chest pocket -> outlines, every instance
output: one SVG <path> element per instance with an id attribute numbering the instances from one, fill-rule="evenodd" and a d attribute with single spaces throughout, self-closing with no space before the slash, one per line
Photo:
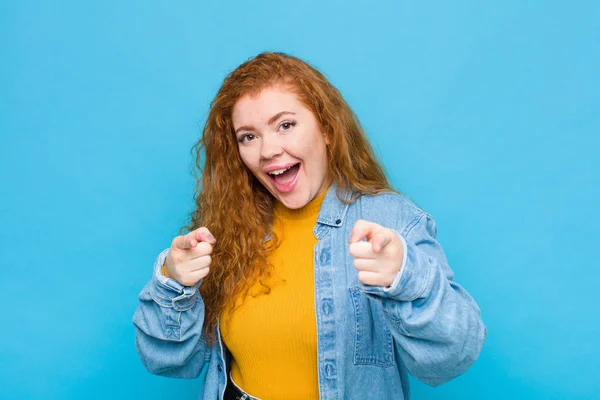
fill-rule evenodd
<path id="1" fill-rule="evenodd" d="M 350 294 L 354 308 L 355 324 L 354 359 L 354 364 L 373 365 L 383 367 L 388 367 L 394 365 L 393 342 L 393 338 L 383 314 L 381 303 L 376 300 L 370 298 L 361 292 L 358 286 L 349 287 Z"/>

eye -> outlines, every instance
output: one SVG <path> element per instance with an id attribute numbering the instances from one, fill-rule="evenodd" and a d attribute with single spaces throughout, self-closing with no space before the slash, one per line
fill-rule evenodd
<path id="1" fill-rule="evenodd" d="M 248 133 L 242 135 L 238 138 L 238 142 L 241 143 L 245 143 L 254 139 L 256 135 Z"/>
<path id="2" fill-rule="evenodd" d="M 285 121 L 280 124 L 280 128 L 285 131 L 289 130 L 294 126 L 296 125 L 296 121 Z"/>

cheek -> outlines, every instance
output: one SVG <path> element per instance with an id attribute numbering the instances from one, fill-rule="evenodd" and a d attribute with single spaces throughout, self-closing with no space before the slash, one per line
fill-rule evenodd
<path id="1" fill-rule="evenodd" d="M 254 173 L 257 168 L 258 164 L 258 160 L 255 158 L 254 153 L 252 149 L 246 148 L 238 148 L 241 160 L 248 169 Z"/>
<path id="2" fill-rule="evenodd" d="M 260 150 L 256 145 L 251 147 L 239 147 L 238 149 L 240 153 L 240 157 L 245 166 L 255 175 L 260 169 Z"/>
<path id="3" fill-rule="evenodd" d="M 289 138 L 286 142 L 284 149 L 288 153 L 299 158 L 310 159 L 314 157 L 314 153 L 315 147 L 314 142 L 307 140 L 301 135 L 297 135 L 292 138 Z"/>
<path id="4" fill-rule="evenodd" d="M 320 142 L 315 142 L 315 140 L 306 140 L 299 135 L 294 138 L 287 141 L 284 147 L 285 152 L 292 156 L 300 159 L 306 163 L 309 169 L 326 164 L 327 164 L 327 156 L 325 144 Z"/>

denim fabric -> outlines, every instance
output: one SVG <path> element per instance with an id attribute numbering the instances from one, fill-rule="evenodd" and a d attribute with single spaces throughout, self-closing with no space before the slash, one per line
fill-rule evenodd
<path id="1" fill-rule="evenodd" d="M 336 186 L 332 185 L 323 201 L 314 231 L 319 243 L 314 247 L 315 289 L 318 360 L 318 379 L 320 399 L 409 399 L 408 373 L 432 386 L 441 384 L 465 372 L 478 357 L 487 334 L 478 306 L 465 289 L 455 282 L 443 250 L 436 239 L 437 233 L 434 219 L 404 196 L 392 193 L 361 197 L 350 205 L 343 204 L 336 195 Z M 152 278 L 139 294 L 139 305 L 133 317 L 136 336 L 135 347 L 144 365 L 151 373 L 168 377 L 195 378 L 202 376 L 203 384 L 199 399 L 222 399 L 225 388 L 230 356 L 221 339 L 219 327 L 217 344 L 210 347 L 206 345 L 202 331 L 204 316 L 204 304 L 198 290 L 200 282 L 193 287 L 185 287 L 161 274 L 160 270 L 169 249 L 165 249 L 157 257 Z M 405 251 L 401 270 L 390 287 L 368 286 L 361 283 L 348 250 L 348 239 L 355 222 L 360 219 L 370 221 L 393 229 L 402 241 Z M 342 197 L 348 199 L 351 193 L 340 191 Z"/>

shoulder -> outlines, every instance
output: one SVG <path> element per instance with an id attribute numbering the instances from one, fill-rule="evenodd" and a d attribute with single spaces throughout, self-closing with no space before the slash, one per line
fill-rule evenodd
<path id="1" fill-rule="evenodd" d="M 402 233 L 406 233 L 412 229 L 419 221 L 433 221 L 433 217 L 419 206 L 406 195 L 402 193 L 392 192 L 386 192 L 375 195 L 362 195 L 356 200 L 355 205 L 360 218 L 374 222 L 384 226 L 393 227 Z"/>

